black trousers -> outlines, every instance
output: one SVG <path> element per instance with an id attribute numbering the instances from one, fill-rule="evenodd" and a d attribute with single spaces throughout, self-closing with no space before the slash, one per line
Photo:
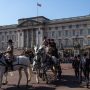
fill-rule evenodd
<path id="1" fill-rule="evenodd" d="M 10 61 L 11 60 L 6 60 L 6 65 L 7 63 L 6 70 L 7 72 L 8 68 L 9 67 L 10 67 L 12 71 L 13 69 L 12 60 Z"/>

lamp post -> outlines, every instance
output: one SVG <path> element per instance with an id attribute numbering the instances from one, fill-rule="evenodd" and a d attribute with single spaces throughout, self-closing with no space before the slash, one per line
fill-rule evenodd
<path id="1" fill-rule="evenodd" d="M 86 53 L 90 59 L 90 48 L 87 48 L 88 46 L 87 42 L 84 42 L 83 45 L 84 53 Z"/>
<path id="2" fill-rule="evenodd" d="M 79 53 L 80 55 L 80 50 L 81 46 L 78 40 L 78 36 L 77 34 L 74 42 L 74 56 L 78 55 Z"/>
<path id="3" fill-rule="evenodd" d="M 64 57 L 64 48 L 62 42 L 61 45 L 62 57 Z"/>

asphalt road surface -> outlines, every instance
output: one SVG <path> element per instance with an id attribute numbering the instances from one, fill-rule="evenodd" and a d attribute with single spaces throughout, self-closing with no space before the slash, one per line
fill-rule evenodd
<path id="1" fill-rule="evenodd" d="M 26 78 L 24 74 L 23 72 L 23 75 L 19 89 L 17 86 L 18 78 L 18 72 L 16 71 L 17 72 L 13 72 L 13 76 L 8 75 L 8 84 L 7 85 L 3 85 L 1 89 L 0 90 L 90 90 L 86 88 L 85 83 L 84 81 L 81 86 L 80 83 L 79 85 L 78 79 L 75 78 L 73 69 L 72 68 L 71 64 L 63 64 L 61 65 L 62 69 L 62 76 L 60 81 L 53 81 L 53 74 L 50 70 L 48 73 L 48 77 L 50 82 L 48 83 L 50 84 L 46 84 L 44 80 L 43 82 L 40 78 L 40 82 L 41 83 L 37 84 L 35 78 L 35 74 L 33 74 L 31 81 L 29 84 L 30 85 L 26 87 L 25 85 L 26 83 Z"/>

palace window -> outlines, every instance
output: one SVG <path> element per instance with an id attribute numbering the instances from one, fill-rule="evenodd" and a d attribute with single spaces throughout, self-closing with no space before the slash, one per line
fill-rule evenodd
<path id="1" fill-rule="evenodd" d="M 3 32 L 0 32 L 0 36 L 2 33 Z"/>
<path id="2" fill-rule="evenodd" d="M 58 31 L 58 36 L 61 37 L 61 31 Z"/>
<path id="3" fill-rule="evenodd" d="M 10 38 L 10 35 L 7 35 L 7 42 Z"/>
<path id="4" fill-rule="evenodd" d="M 64 41 L 64 43 L 65 41 L 64 46 L 68 46 L 69 44 L 69 39 L 65 39 Z"/>
<path id="5" fill-rule="evenodd" d="M 55 31 L 52 31 L 52 37 L 55 37 Z"/>
<path id="6" fill-rule="evenodd" d="M 58 43 L 59 49 L 61 47 L 61 43 L 62 43 L 61 39 L 58 39 Z"/>
<path id="7" fill-rule="evenodd" d="M 65 30 L 65 36 L 68 36 L 68 30 Z"/>
<path id="8" fill-rule="evenodd" d="M 53 28 L 49 27 L 49 31 L 50 30 Z"/>
<path id="9" fill-rule="evenodd" d="M 90 35 L 90 29 L 88 29 L 88 35 Z"/>
<path id="10" fill-rule="evenodd" d="M 16 34 L 16 31 L 14 31 L 14 34 Z"/>
<path id="11" fill-rule="evenodd" d="M 75 30 L 73 30 L 72 33 L 73 36 L 75 36 Z"/>
<path id="12" fill-rule="evenodd" d="M 72 27 L 72 25 L 69 25 L 70 30 Z"/>
<path id="13" fill-rule="evenodd" d="M 87 27 L 87 24 L 83 24 L 83 27 Z"/>
<path id="14" fill-rule="evenodd" d="M 88 39 L 88 45 L 90 45 L 90 39 Z"/>
<path id="15" fill-rule="evenodd" d="M 66 27 L 67 26 L 62 26 L 62 29 L 65 29 Z"/>
<path id="16" fill-rule="evenodd" d="M 77 28 L 79 28 L 81 26 L 77 24 L 76 27 Z"/>
<path id="17" fill-rule="evenodd" d="M 9 34 L 12 34 L 12 31 L 9 31 Z"/>
<path id="18" fill-rule="evenodd" d="M 83 39 L 84 38 L 80 39 L 80 45 L 83 46 Z"/>
<path id="19" fill-rule="evenodd" d="M 83 35 L 83 29 L 80 29 L 80 35 Z"/>
<path id="20" fill-rule="evenodd" d="M 58 30 L 58 27 L 55 27 L 55 30 Z"/>
<path id="21" fill-rule="evenodd" d="M 3 37 L 5 36 L 2 36 L 2 40 L 3 42 L 5 38 Z"/>
<path id="22" fill-rule="evenodd" d="M 15 36 L 13 34 L 12 36 L 12 40 L 14 41 L 15 40 Z"/>
<path id="23" fill-rule="evenodd" d="M 22 33 L 20 33 L 20 36 L 22 36 Z"/>

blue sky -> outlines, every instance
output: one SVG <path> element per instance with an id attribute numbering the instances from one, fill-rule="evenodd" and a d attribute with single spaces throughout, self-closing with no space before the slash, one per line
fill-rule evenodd
<path id="1" fill-rule="evenodd" d="M 37 2 L 43 5 L 41 6 L 43 7 L 38 7 L 38 15 L 40 16 L 44 16 L 50 19 L 68 18 L 69 17 L 81 16 L 90 14 L 90 0 L 0 0 L 0 25 L 4 25 L 15 24 L 19 23 L 16 21 L 21 18 L 27 18 L 37 16 Z"/>

